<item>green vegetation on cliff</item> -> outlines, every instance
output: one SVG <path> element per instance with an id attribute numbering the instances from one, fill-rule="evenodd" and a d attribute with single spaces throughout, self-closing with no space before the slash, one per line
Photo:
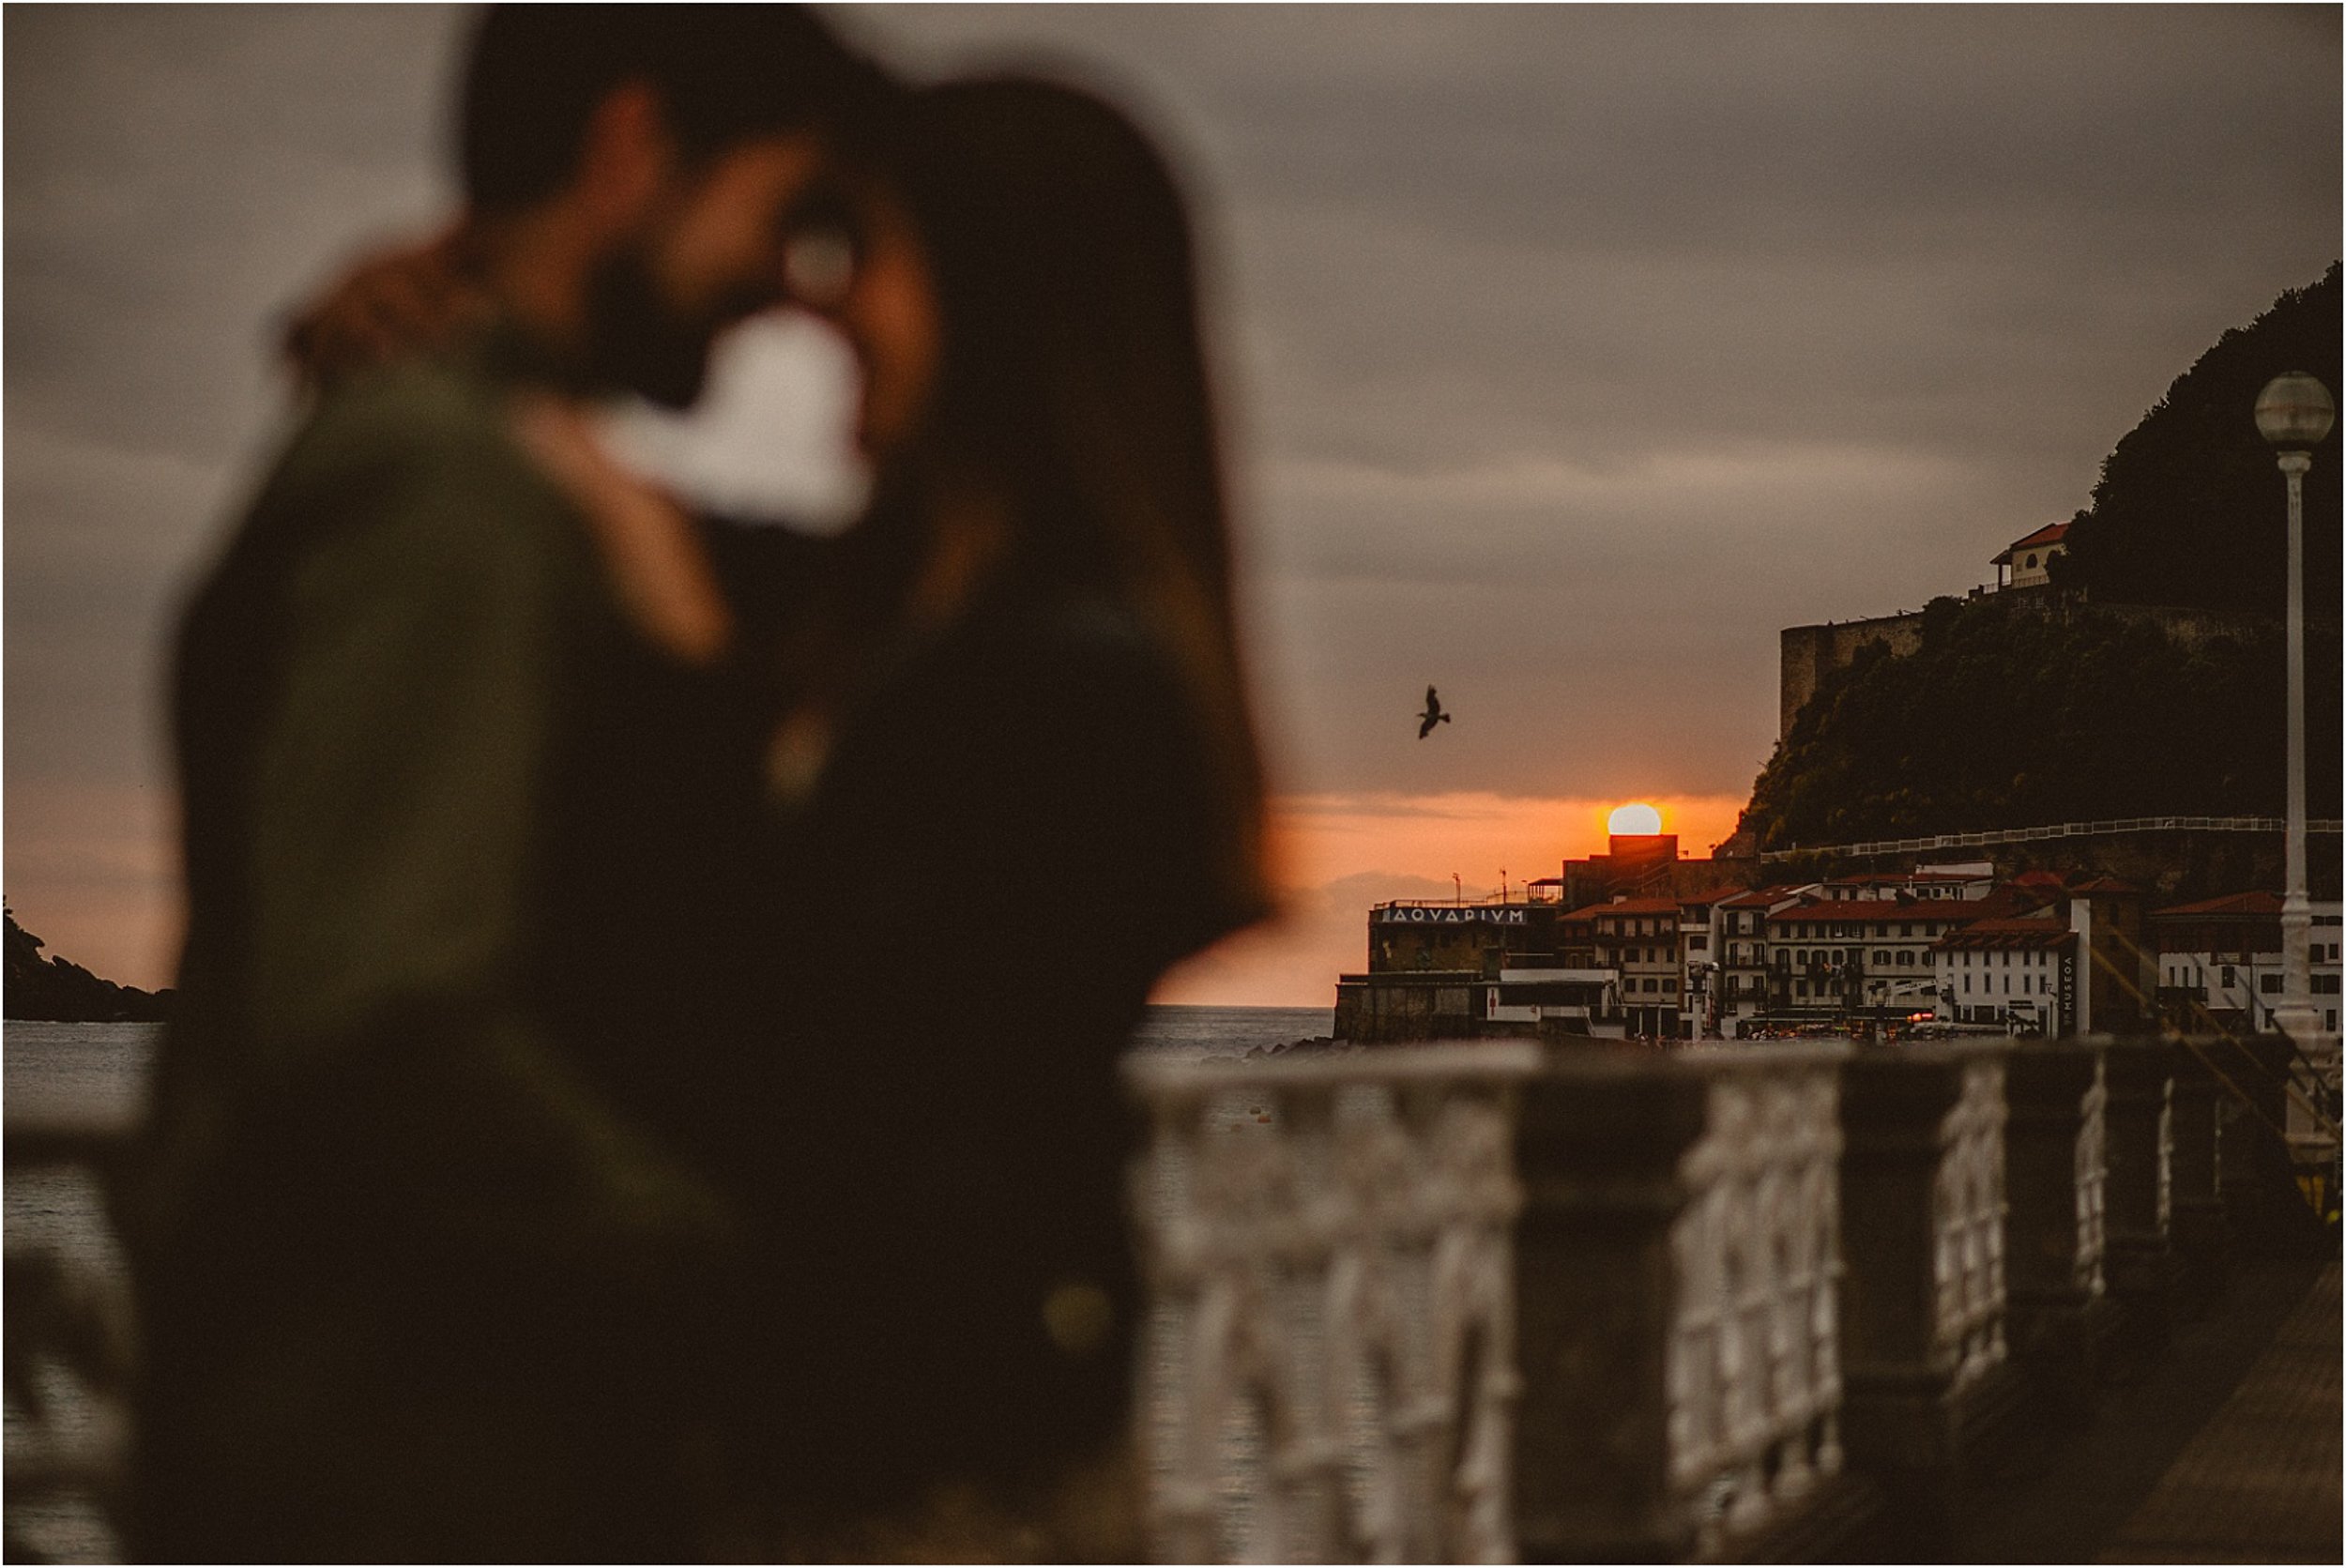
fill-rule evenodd
<path id="1" fill-rule="evenodd" d="M 2186 649 L 2154 627 L 2079 611 L 2062 617 L 1993 596 L 1973 601 L 1937 600 L 1926 609 L 1923 648 L 1900 659 L 1877 645 L 1825 678 L 1759 779 L 1742 825 L 1773 848 L 2154 814 L 2278 814 L 2283 808 L 2283 645 L 2277 629 L 2245 639 L 2218 637 Z M 2311 799 L 2314 815 L 2338 815 L 2339 793 L 2339 642 L 2334 626 L 2309 639 Z"/>
<path id="2" fill-rule="evenodd" d="M 2317 283 L 2286 293 L 2249 327 L 2229 330 L 2186 372 L 2106 459 L 2088 510 L 2078 513 L 2054 575 L 2060 586 L 2082 588 L 2095 600 L 2282 613 L 2285 589 L 2286 484 L 2252 419 L 2255 399 L 2270 378 L 2293 369 L 2313 373 L 2338 397 L 2341 391 L 2341 295 L 2339 267 L 2335 264 Z M 2319 449 L 2304 482 L 2308 615 L 2334 624 L 2338 618 L 2340 574 L 2340 433 L 2336 429 Z"/>
<path id="3" fill-rule="evenodd" d="M 9 910 L 5 918 L 5 1016 L 10 1020 L 80 1022 L 156 1021 L 164 1018 L 172 993 L 152 994 L 107 981 L 70 961 L 43 955 L 43 940 L 21 928 Z"/>
<path id="4" fill-rule="evenodd" d="M 2285 486 L 2251 416 L 2257 393 L 2274 374 L 2304 369 L 2340 390 L 2340 271 L 2335 264 L 2317 284 L 2289 292 L 2249 327 L 2226 332 L 2114 449 L 2054 571 L 2059 599 L 1935 600 L 1925 611 L 1922 649 L 1900 659 L 1877 645 L 1823 680 L 1759 778 L 1742 823 L 1767 849 L 2155 814 L 2278 815 L 2284 808 Z M 2306 492 L 2309 804 L 2316 818 L 2340 814 L 2339 434 L 2316 451 Z M 2274 617 L 2270 628 L 2184 644 L 2144 619 L 2095 613 L 2093 604 L 2164 604 Z"/>

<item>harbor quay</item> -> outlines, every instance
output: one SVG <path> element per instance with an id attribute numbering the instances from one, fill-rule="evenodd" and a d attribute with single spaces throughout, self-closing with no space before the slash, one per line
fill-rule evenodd
<path id="1" fill-rule="evenodd" d="M 1662 1048 L 1564 1038 L 1464 1040 L 1202 1062 L 1136 1056 L 1127 1073 L 1146 1133 L 1133 1170 L 1132 1214 L 1149 1290 L 1134 1417 L 1150 1552 L 1166 1561 L 2092 1560 L 2335 1560 L 2339 1500 L 2336 1198 L 2292 1118 L 2337 1126 L 2308 1096 L 2306 1055 L 2283 1036 L 2223 1033 L 1687 1043 Z M 117 1398 L 130 1345 L 104 1280 L 44 1259 L 11 1256 L 10 1376 L 73 1387 L 99 1418 L 11 1432 L 9 1514 L 45 1497 L 116 1498 L 127 1438 Z M 9 1179 L 44 1165 L 105 1168 L 131 1129 L 117 1110 L 9 1099 Z"/>

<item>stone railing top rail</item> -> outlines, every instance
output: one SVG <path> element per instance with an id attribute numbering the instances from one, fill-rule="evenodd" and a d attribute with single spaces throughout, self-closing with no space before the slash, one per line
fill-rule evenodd
<path id="1" fill-rule="evenodd" d="M 1357 1085 L 1431 1085 L 1469 1078 L 1505 1082 L 1531 1078 L 1541 1069 L 1542 1058 L 1538 1047 L 1528 1042 L 1496 1042 L 1467 1044 L 1428 1043 L 1324 1053 L 1294 1052 L 1271 1060 L 1169 1060 L 1163 1058 L 1137 1058 L 1124 1063 L 1125 1081 L 1135 1091 L 1150 1100 L 1205 1098 L 1229 1089 L 1335 1088 Z"/>

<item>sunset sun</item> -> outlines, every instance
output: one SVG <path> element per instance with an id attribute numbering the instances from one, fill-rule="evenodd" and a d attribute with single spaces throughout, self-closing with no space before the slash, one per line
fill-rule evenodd
<path id="1" fill-rule="evenodd" d="M 1637 801 L 1617 807 L 1610 813 L 1607 822 L 1608 832 L 1615 835 L 1653 835 L 1662 832 L 1661 814 L 1652 805 Z"/>

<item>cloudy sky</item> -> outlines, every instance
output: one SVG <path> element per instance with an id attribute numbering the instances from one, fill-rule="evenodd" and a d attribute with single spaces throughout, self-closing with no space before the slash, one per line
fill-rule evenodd
<path id="1" fill-rule="evenodd" d="M 1045 60 L 1119 91 L 1176 151 L 1202 210 L 1238 485 L 1260 717 L 1275 761 L 1293 912 L 1284 927 L 1192 966 L 1169 997 L 1325 1005 L 1334 969 L 1360 964 L 1370 898 L 1496 890 L 1596 845 L 1607 805 L 1653 799 L 1696 851 L 1723 835 L 1775 738 L 1777 629 L 1892 611 L 1982 582 L 2000 545 L 2085 503 L 2100 458 L 2200 351 L 2340 251 L 2340 13 L 2335 7 L 1620 8 L 843 8 L 840 25 L 917 71 Z M 465 13 L 434 8 L 12 8 L 5 18 L 6 891 L 21 919 L 64 954 L 136 983 L 168 980 L 177 915 L 159 687 L 174 609 L 284 416 L 266 350 L 277 314 L 351 248 L 443 210 L 442 102 Z M 777 327 L 739 353 L 721 403 L 691 430 L 632 429 L 640 450 L 706 494 L 837 510 L 855 479 L 831 457 L 844 371 L 816 334 Z M 1432 680 L 1458 719 L 1421 744 L 1409 718 Z"/>

